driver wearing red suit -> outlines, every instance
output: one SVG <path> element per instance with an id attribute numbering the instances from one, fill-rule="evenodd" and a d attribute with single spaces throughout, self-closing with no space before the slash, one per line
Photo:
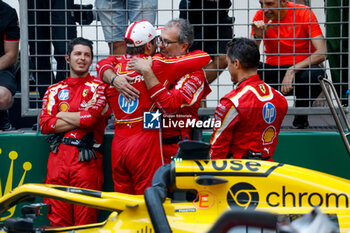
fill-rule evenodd
<path id="1" fill-rule="evenodd" d="M 106 92 L 108 100 L 115 116 L 115 134 L 112 146 L 112 168 L 115 191 L 132 194 L 143 194 L 146 188 L 151 185 L 154 172 L 163 164 L 160 121 L 157 129 L 144 129 L 146 122 L 144 122 L 144 112 L 155 111 L 155 105 L 147 93 L 147 89 L 142 75 L 130 69 L 127 64 L 131 59 L 136 57 L 145 59 L 154 54 L 157 46 L 155 40 L 156 32 L 153 26 L 147 21 L 138 21 L 130 25 L 126 31 L 125 36 L 125 41 L 127 45 L 127 54 L 117 58 L 112 56 L 97 63 L 97 70 L 100 77 L 104 80 L 108 80 L 113 85 L 114 80 L 120 76 L 126 75 L 130 77 L 130 84 L 139 91 L 140 95 L 138 99 L 127 99 L 111 86 Z M 201 68 L 210 61 L 209 55 L 201 51 L 197 51 L 180 57 L 170 58 L 163 58 L 160 54 L 156 54 L 152 57 L 153 61 L 152 69 L 157 76 L 160 82 L 166 87 L 180 77 L 186 74 Z M 160 112 L 153 113 L 149 123 L 156 123 L 155 119 L 160 119 Z"/>
<path id="2" fill-rule="evenodd" d="M 92 42 L 83 38 L 76 38 L 69 43 L 68 54 L 66 57 L 67 62 L 70 66 L 70 76 L 66 79 L 49 87 L 43 99 L 43 105 L 40 116 L 40 129 L 42 134 L 49 134 L 56 133 L 55 140 L 51 141 L 51 151 L 48 162 L 45 183 L 70 186 L 98 190 L 102 190 L 103 176 L 102 155 L 96 149 L 95 145 L 102 144 L 105 129 L 110 112 L 104 94 L 107 85 L 97 78 L 89 75 L 88 70 L 92 62 Z M 97 210 L 92 208 L 78 205 L 74 205 L 51 199 L 45 199 L 45 202 L 51 204 L 51 212 L 48 216 L 52 226 L 64 226 L 79 225 L 93 223 L 97 221 Z M 75 143 L 80 143 L 79 146 L 73 145 Z M 60 132 L 62 136 L 56 134 Z M 88 147 L 89 144 L 94 147 Z"/>
<path id="3" fill-rule="evenodd" d="M 254 41 L 244 38 L 238 38 L 228 43 L 227 57 L 228 67 L 231 76 L 231 80 L 236 84 L 235 88 L 221 99 L 215 113 L 215 120 L 221 121 L 221 127 L 214 128 L 211 140 L 211 145 L 210 155 L 212 159 L 224 159 L 229 157 L 238 158 L 252 158 L 273 161 L 272 156 L 276 147 L 281 124 L 287 112 L 288 106 L 285 97 L 280 93 L 262 81 L 257 74 L 257 70 L 259 63 L 260 54 L 257 46 Z"/>
<path id="4" fill-rule="evenodd" d="M 163 154 L 165 163 L 171 163 L 171 158 L 176 155 L 178 148 L 178 142 L 184 140 L 185 136 L 190 140 L 194 134 L 190 135 L 191 127 L 173 127 L 172 123 L 186 122 L 199 119 L 198 114 L 198 110 L 201 105 L 201 100 L 205 98 L 211 91 L 202 69 L 188 74 L 176 80 L 176 82 L 167 88 L 159 81 L 152 71 L 152 62 L 144 59 L 138 59 L 129 63 L 129 67 L 143 74 L 149 95 L 158 108 L 163 114 L 164 123 L 162 131 L 163 141 Z M 164 27 L 159 38 L 158 46 L 163 57 L 171 57 L 182 56 L 186 54 L 193 41 L 194 36 L 192 26 L 186 21 L 182 19 L 169 21 Z M 174 41 L 177 43 L 170 43 Z"/>

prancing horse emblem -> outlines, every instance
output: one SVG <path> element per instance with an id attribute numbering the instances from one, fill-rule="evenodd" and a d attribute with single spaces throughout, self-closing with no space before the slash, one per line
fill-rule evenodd
<path id="1" fill-rule="evenodd" d="M 266 90 L 264 85 L 262 84 L 260 84 L 259 86 L 260 90 L 264 93 L 262 94 L 266 94 Z"/>

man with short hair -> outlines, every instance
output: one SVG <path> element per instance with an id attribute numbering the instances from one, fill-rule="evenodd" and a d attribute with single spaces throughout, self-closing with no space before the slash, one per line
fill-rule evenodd
<path id="1" fill-rule="evenodd" d="M 153 63 L 152 68 L 161 84 L 166 87 L 180 77 L 186 74 L 201 68 L 210 61 L 210 57 L 205 52 L 199 51 L 176 58 L 164 58 L 159 54 L 154 55 L 157 47 L 156 42 L 156 29 L 147 21 L 139 21 L 131 24 L 126 30 L 124 39 L 127 47 L 126 55 L 119 57 L 112 56 L 98 62 L 97 66 L 97 70 L 101 79 L 111 84 L 107 91 L 107 98 L 113 111 L 115 118 L 115 134 L 112 145 L 112 166 L 114 186 L 115 191 L 132 194 L 143 194 L 146 188 L 151 185 L 153 176 L 155 172 L 163 163 L 162 153 L 161 132 L 159 128 L 155 129 L 144 129 L 144 112 L 148 112 L 155 111 L 154 103 L 147 93 L 147 89 L 142 75 L 129 68 L 128 63 L 132 58 L 137 57 L 145 59 L 153 55 Z M 117 91 L 113 86 L 115 81 L 125 75 L 129 76 L 129 82 L 136 89 L 139 94 L 139 98 L 127 99 Z M 154 119 L 159 119 L 160 112 L 152 113 L 151 123 Z"/>
<path id="2" fill-rule="evenodd" d="M 266 63 L 261 64 L 259 74 L 260 78 L 277 88 L 280 84 L 282 93 L 286 95 L 290 93 L 294 88 L 296 98 L 295 107 L 309 107 L 309 103 L 308 98 L 316 98 L 322 92 L 317 77 L 325 75 L 325 71 L 320 65 L 326 58 L 326 50 L 324 38 L 316 17 L 312 10 L 309 7 L 284 0 L 259 0 L 262 9 L 257 12 L 253 19 L 251 35 L 259 46 L 264 39 L 266 59 Z M 296 115 L 293 122 L 293 126 L 300 129 L 309 127 L 308 115 Z M 293 83 L 298 84 L 294 86 Z"/>
<path id="3" fill-rule="evenodd" d="M 175 123 L 181 121 L 185 122 L 189 120 L 198 120 L 198 110 L 201 105 L 201 100 L 205 98 L 211 91 L 202 69 L 188 74 L 176 80 L 174 84 L 170 85 L 168 89 L 157 79 L 152 70 L 152 60 L 136 59 L 129 62 L 129 67 L 143 74 L 149 95 L 160 111 L 164 114 L 162 118 L 166 121 Z M 182 56 L 186 54 L 193 41 L 193 30 L 191 25 L 186 21 L 182 19 L 168 21 L 161 33 L 158 46 L 163 57 L 173 57 Z M 190 127 L 181 127 L 171 127 L 163 128 L 162 132 L 163 140 L 164 163 L 169 163 L 176 154 L 178 149 L 178 142 L 184 140 L 186 136 L 190 140 L 192 137 Z"/>
<path id="4" fill-rule="evenodd" d="M 40 129 L 43 134 L 56 134 L 48 138 L 51 150 L 48 162 L 45 183 L 77 187 L 98 190 L 102 190 L 103 178 L 102 154 L 98 151 L 99 147 L 102 143 L 104 132 L 110 112 L 104 95 L 107 85 L 97 78 L 90 75 L 89 71 L 93 58 L 92 41 L 79 37 L 71 41 L 68 46 L 68 52 L 65 58 L 70 68 L 70 76 L 66 79 L 49 87 L 43 100 L 43 105 L 40 116 Z M 98 211 L 91 208 L 62 202 L 57 200 L 45 199 L 45 202 L 51 204 L 51 212 L 48 216 L 53 226 L 66 226 L 87 224 L 96 222 Z"/>
<path id="5" fill-rule="evenodd" d="M 228 63 L 228 69 L 231 76 L 231 80 L 235 83 L 234 89 L 223 97 L 216 109 L 215 116 L 215 120 L 221 121 L 221 127 L 213 129 L 210 154 L 212 159 L 223 159 L 231 157 L 239 159 L 243 158 L 267 160 L 272 161 L 272 157 L 277 143 L 281 125 L 288 108 L 287 102 L 283 95 L 260 80 L 257 70 L 259 63 L 260 55 L 258 47 L 253 40 L 245 38 L 237 38 L 228 43 L 226 59 Z"/>
<path id="6" fill-rule="evenodd" d="M 19 38 L 20 38 L 17 14 L 14 8 L 11 7 L 7 4 L 0 0 L 0 38 L 1 36 L 0 43 L 0 130 L 10 130 L 12 127 L 8 118 L 8 114 L 7 110 L 11 107 L 16 90 L 16 82 L 15 77 L 13 71 L 13 66 L 17 60 L 19 48 Z"/>

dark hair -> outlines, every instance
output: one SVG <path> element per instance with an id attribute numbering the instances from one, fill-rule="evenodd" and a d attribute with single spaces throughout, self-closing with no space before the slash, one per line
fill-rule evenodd
<path id="1" fill-rule="evenodd" d="M 68 45 L 68 51 L 67 53 L 70 58 L 71 53 L 73 50 L 75 45 L 84 45 L 89 47 L 91 51 L 91 57 L 93 57 L 93 42 L 90 40 L 86 39 L 82 37 L 78 37 L 76 38 L 71 40 Z"/>
<path id="2" fill-rule="evenodd" d="M 253 40 L 246 38 L 234 38 L 233 40 L 227 43 L 227 48 L 226 46 L 227 54 L 232 63 L 237 58 L 240 62 L 243 68 L 248 69 L 254 69 L 258 68 L 259 65 L 260 55 L 259 49 L 257 45 Z"/>
<path id="3" fill-rule="evenodd" d="M 140 54 L 144 54 L 145 52 L 145 47 L 146 49 L 145 45 L 140 45 L 142 46 L 134 47 L 126 47 L 126 54 L 131 55 Z M 132 40 L 128 39 L 124 39 L 125 43 L 128 44 L 133 44 Z M 154 44 L 156 40 L 156 37 L 151 40 L 152 44 Z"/>
<path id="4" fill-rule="evenodd" d="M 187 20 L 181 19 L 174 19 L 176 20 L 171 20 L 163 27 L 177 27 L 179 28 L 178 35 L 178 42 L 181 43 L 187 43 L 189 44 L 188 48 L 189 47 L 192 45 L 194 38 L 194 34 L 193 27 Z"/>

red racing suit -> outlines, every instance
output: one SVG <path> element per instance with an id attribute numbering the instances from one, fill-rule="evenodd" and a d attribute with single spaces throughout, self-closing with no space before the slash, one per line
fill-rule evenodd
<path id="1" fill-rule="evenodd" d="M 198 120 L 198 110 L 201 105 L 201 100 L 205 98 L 211 91 L 202 69 L 186 75 L 177 80 L 177 82 L 169 86 L 169 90 L 161 84 L 155 86 L 148 90 L 148 93 L 158 109 L 160 109 L 163 114 L 163 120 L 164 122 L 162 131 L 163 135 L 163 154 L 165 163 L 170 163 L 172 158 L 176 155 L 178 148 L 178 142 L 184 139 L 186 135 L 189 139 L 190 138 L 189 134 L 192 129 L 189 127 L 181 127 L 172 125 L 172 123 L 176 124 L 180 121 L 185 122 L 192 119 Z"/>
<path id="2" fill-rule="evenodd" d="M 105 129 L 110 112 L 104 94 L 107 85 L 97 78 L 89 75 L 87 77 L 81 78 L 68 78 L 60 82 L 49 87 L 43 99 L 43 105 L 40 116 L 40 129 L 43 134 L 48 134 L 55 133 L 55 127 L 57 119 L 56 114 L 61 111 L 76 112 L 80 111 L 80 127 L 64 133 L 64 137 L 80 139 L 88 132 L 93 132 L 95 140 L 98 144 L 102 144 Z M 60 143 L 58 153 L 51 152 L 49 158 L 47 166 L 47 175 L 44 183 L 72 186 L 90 189 L 101 190 L 103 182 L 103 159 L 100 153 L 96 150 L 97 159 L 92 159 L 88 162 L 86 161 L 82 162 L 78 161 L 79 152 L 77 147 Z M 45 199 L 45 202 L 50 203 L 52 212 L 49 216 L 52 226 L 64 226 L 79 225 L 93 223 L 97 222 L 97 210 L 92 208 L 62 202 L 57 200 Z M 92 99 L 97 101 L 93 106 L 86 110 L 86 105 Z"/>
<path id="3" fill-rule="evenodd" d="M 272 157 L 278 140 L 278 135 L 280 131 L 280 127 L 288 109 L 287 101 L 283 95 L 259 79 L 259 75 L 254 75 L 241 83 L 233 90 L 222 98 L 216 110 L 215 115 L 215 121 L 221 121 L 221 127 L 214 127 L 211 141 L 211 145 L 210 155 L 212 159 L 223 159 L 231 155 L 235 158 L 241 158 L 247 156 L 248 151 L 262 153 L 263 159 L 272 161 Z"/>
<path id="4" fill-rule="evenodd" d="M 105 69 L 113 69 L 118 76 L 126 75 L 135 78 L 130 84 L 140 91 L 140 97 L 134 101 L 127 102 L 122 95 L 117 92 L 114 87 L 109 87 L 106 93 L 108 101 L 113 111 L 115 118 L 115 134 L 112 145 L 112 171 L 115 191 L 132 194 L 143 194 L 146 188 L 151 185 L 155 171 L 162 165 L 163 161 L 160 124 L 160 113 L 152 114 L 146 112 L 155 111 L 155 105 L 149 96 L 142 75 L 127 68 L 127 63 L 133 56 L 127 55 L 117 58 L 112 56 L 102 60 L 97 63 L 97 70 L 101 78 Z M 200 69 L 210 61 L 209 55 L 201 51 L 195 51 L 184 56 L 172 58 L 164 58 L 159 54 L 154 55 L 152 69 L 162 85 L 166 87 L 182 76 L 186 74 Z M 146 55 L 137 55 L 143 59 Z"/>

